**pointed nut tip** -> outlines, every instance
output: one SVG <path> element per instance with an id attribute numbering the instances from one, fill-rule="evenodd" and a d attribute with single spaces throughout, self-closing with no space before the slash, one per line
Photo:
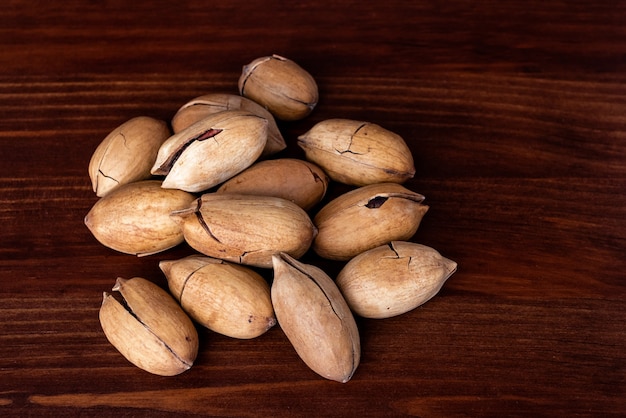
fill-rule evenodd
<path id="1" fill-rule="evenodd" d="M 289 265 L 291 257 L 287 254 L 283 252 L 279 252 L 272 255 L 272 267 L 275 275 L 278 272 L 283 271 Z"/>
<path id="2" fill-rule="evenodd" d="M 446 258 L 445 257 L 444 262 L 448 270 L 450 275 L 457 271 L 458 266 L 458 263 L 452 260 Z"/>
<path id="3" fill-rule="evenodd" d="M 158 265 L 162 272 L 167 274 L 171 269 L 172 265 L 176 262 L 173 260 L 163 260 L 159 262 Z"/>
<path id="4" fill-rule="evenodd" d="M 119 291 L 120 289 L 128 280 L 121 277 L 118 277 L 116 280 L 115 284 L 112 289 L 114 291 Z"/>
<path id="5" fill-rule="evenodd" d="M 87 227 L 87 228 L 91 230 L 92 225 L 91 224 L 91 210 L 84 218 L 84 223 Z"/>

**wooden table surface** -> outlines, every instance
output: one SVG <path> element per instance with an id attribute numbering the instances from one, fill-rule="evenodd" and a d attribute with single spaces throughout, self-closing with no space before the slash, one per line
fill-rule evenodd
<path id="1" fill-rule="evenodd" d="M 161 416 L 296 417 L 337 416 L 500 417 L 505 416 L 626 417 L 626 25 L 626 1 L 605 1 L 355 1 L 99 1 L 29 2 L 5 1 L 0 12 L 0 416 Z M 116 277 L 143 276 L 165 287 L 158 261 L 192 253 L 184 244 L 162 254 L 138 258 L 99 245 L 82 220 L 96 200 L 86 171 L 92 152 L 110 131 L 133 116 L 145 115 L 169 121 L 178 108 L 193 97 L 212 92 L 235 93 L 242 65 L 272 52 L 289 57 L 313 74 L 319 86 L 320 103 L 307 119 L 279 124 L 290 145 L 280 156 L 303 156 L 294 139 L 321 120 L 338 117 L 372 121 L 403 136 L 414 154 L 417 175 L 404 185 L 425 195 L 430 209 L 412 241 L 432 246 L 460 265 L 435 298 L 407 314 L 383 320 L 358 319 L 363 359 L 352 380 L 342 384 L 322 379 L 303 364 L 278 325 L 256 340 L 235 340 L 199 328 L 201 348 L 195 366 L 177 377 L 157 377 L 132 366 L 107 342 L 97 318 L 103 292 L 111 289 Z M 342 265 L 307 254 L 305 259 L 319 264 L 334 278 Z M 339 184 L 331 186 L 327 200 L 344 190 Z"/>

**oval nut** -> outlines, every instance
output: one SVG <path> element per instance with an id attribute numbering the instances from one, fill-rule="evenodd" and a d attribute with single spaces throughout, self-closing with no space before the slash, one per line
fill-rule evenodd
<path id="1" fill-rule="evenodd" d="M 179 224 L 170 218 L 170 212 L 188 207 L 195 198 L 192 194 L 179 190 L 162 188 L 159 180 L 145 180 L 127 184 L 118 188 L 97 201 L 85 217 L 84 222 L 95 238 L 102 244 L 119 252 L 141 256 L 153 254 L 164 251 L 180 244 L 185 240 Z"/>
<path id="2" fill-rule="evenodd" d="M 317 267 L 299 262 L 286 254 L 280 253 L 273 256 L 274 279 L 271 288 L 271 295 L 277 321 L 299 356 L 314 372 L 327 379 L 345 383 L 351 379 L 359 364 L 361 352 L 359 332 L 353 316 L 347 304 L 333 280 L 322 270 Z"/>
<path id="3" fill-rule="evenodd" d="M 244 110 L 249 111 L 267 120 L 268 122 L 268 135 L 267 142 L 261 155 L 262 158 L 279 152 L 286 148 L 286 143 L 280 131 L 272 114 L 266 109 L 257 103 L 251 100 L 239 95 L 223 93 L 211 93 L 194 98 L 183 105 L 176 113 L 172 119 L 172 127 L 175 134 L 197 122 L 215 113 L 227 110 Z"/>
<path id="4" fill-rule="evenodd" d="M 309 210 L 323 199 L 328 187 L 329 179 L 323 170 L 316 165 L 307 161 L 291 158 L 279 158 L 281 159 L 266 160 L 258 162 L 222 184 L 217 190 L 218 193 L 233 193 L 253 195 L 276 196 L 294 202 L 305 210 Z"/>
<path id="5" fill-rule="evenodd" d="M 273 308 L 270 297 L 270 287 L 266 280 L 252 269 L 210 257 L 198 255 L 193 255 L 177 260 L 164 260 L 159 263 L 160 268 L 166 276 L 171 293 L 192 319 L 210 330 L 233 338 L 248 339 L 260 336 L 276 324 Z"/>
<path id="6" fill-rule="evenodd" d="M 440 290 L 445 282 L 457 270 L 457 263 L 444 257 L 433 248 L 412 242 L 394 241 L 359 254 L 348 262 L 338 274 L 336 282 L 352 311 L 362 317 L 379 319 L 400 315 L 416 308 L 434 297 Z"/>
<path id="7" fill-rule="evenodd" d="M 317 84 L 311 75 L 294 61 L 275 54 L 271 56 L 261 57 L 244 66 L 238 82 L 239 93 L 265 107 L 277 118 L 283 120 L 299 120 L 309 115 L 317 104 L 319 97 Z"/>
<path id="8" fill-rule="evenodd" d="M 402 183 L 414 176 L 415 170 L 412 153 L 402 137 L 373 123 L 344 119 L 329 119 L 318 123 L 306 133 L 298 137 L 298 144 L 305 152 L 306 158 L 322 167 L 332 180 L 349 185 L 362 186 L 372 184 L 389 182 Z"/>
<path id="9" fill-rule="evenodd" d="M 281 198 L 266 196 L 256 196 L 222 193 L 206 193 L 194 201 L 188 209 L 172 212 L 172 217 L 180 223 L 186 243 L 204 255 L 240 264 L 269 268 L 272 264 L 271 255 L 283 251 L 298 259 L 308 250 L 317 231 L 307 213 L 294 203 Z"/>
<path id="10" fill-rule="evenodd" d="M 341 195 L 324 206 L 314 218 L 314 223 L 319 230 L 312 246 L 315 252 L 322 257 L 333 260 L 348 260 L 364 251 L 395 240 L 408 240 L 415 234 L 429 206 L 423 205 L 424 196 L 414 192 L 397 183 L 382 183 L 357 188 Z"/>
<path id="11" fill-rule="evenodd" d="M 152 174 L 166 176 L 161 187 L 178 189 L 190 192 L 202 192 L 232 177 L 251 165 L 259 158 L 266 144 L 268 121 L 248 111 L 238 110 L 226 110 L 212 115 L 192 125 L 167 139 L 160 148 L 154 165 L 151 170 Z"/>
<path id="12" fill-rule="evenodd" d="M 102 197 L 118 187 L 131 182 L 147 179 L 151 177 L 151 168 L 155 160 L 160 147 L 170 136 L 169 129 L 164 121 L 143 116 L 130 119 L 109 133 L 96 149 L 89 162 L 89 174 L 92 184 L 92 188 L 98 197 Z"/>
<path id="13" fill-rule="evenodd" d="M 155 284 L 141 277 L 137 277 L 130 279 L 118 278 L 113 290 L 118 291 L 123 299 L 123 304 L 110 294 L 105 291 L 99 313 L 100 323 L 107 339 L 131 363 L 148 372 L 164 376 L 171 376 L 179 374 L 191 368 L 198 352 L 199 340 L 197 332 L 191 320 L 169 294 Z"/>

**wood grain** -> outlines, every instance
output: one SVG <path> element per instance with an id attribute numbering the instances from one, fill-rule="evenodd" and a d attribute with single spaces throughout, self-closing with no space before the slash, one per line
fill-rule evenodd
<path id="1" fill-rule="evenodd" d="M 0 10 L 0 307 L 0 415 L 9 417 L 44 416 L 231 416 L 347 416 L 492 417 L 513 416 L 626 416 L 626 283 L 626 55 L 625 2 L 542 1 L 297 2 L 247 0 L 226 2 L 166 1 L 30 2 L 10 0 Z M 184 245 L 155 256 L 136 258 L 102 247 L 83 225 L 83 217 L 96 201 L 86 170 L 95 147 L 112 129 L 133 116 L 145 115 L 168 120 L 185 101 L 208 92 L 235 92 L 242 64 L 272 52 L 290 57 L 312 73 L 320 86 L 320 104 L 307 120 L 279 124 L 290 145 L 281 156 L 304 156 L 293 140 L 317 122 L 334 116 L 373 121 L 403 136 L 414 154 L 417 175 L 405 185 L 425 196 L 430 209 L 412 241 L 432 246 L 460 265 L 435 299 L 410 313 L 385 320 L 358 319 L 363 361 L 347 385 L 323 380 L 303 364 L 278 326 L 253 341 L 235 340 L 200 329 L 201 349 L 195 365 L 186 373 L 172 378 L 155 377 L 129 364 L 104 338 L 97 315 L 103 291 L 109 291 L 117 277 L 142 276 L 166 286 L 157 261 L 185 256 L 192 251 Z M 343 263 L 322 260 L 310 253 L 302 257 L 336 276 Z M 349 189 L 332 184 L 327 200 Z"/>

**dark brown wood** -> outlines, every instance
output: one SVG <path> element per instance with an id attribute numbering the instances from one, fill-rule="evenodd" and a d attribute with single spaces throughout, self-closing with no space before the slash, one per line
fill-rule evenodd
<path id="1" fill-rule="evenodd" d="M 237 416 L 357 416 L 482 417 L 527 416 L 626 416 L 626 28 L 625 1 L 457 1 L 302 1 L 108 1 L 69 1 L 59 2 L 5 1 L 0 13 L 0 416 Z M 430 208 L 413 241 L 433 246 L 460 266 L 436 297 L 411 313 L 384 320 L 358 319 L 362 342 L 362 362 L 352 380 L 344 385 L 322 379 L 303 364 L 278 326 L 255 340 L 235 340 L 200 329 L 201 349 L 194 368 L 174 378 L 155 377 L 129 364 L 105 339 L 97 319 L 102 292 L 110 290 L 116 277 L 142 276 L 165 286 L 157 261 L 185 256 L 192 251 L 184 245 L 161 254 L 138 259 L 100 246 L 83 224 L 83 217 L 96 201 L 86 170 L 95 147 L 112 129 L 133 116 L 145 115 L 169 120 L 185 101 L 208 92 L 235 92 L 242 64 L 272 52 L 287 56 L 304 66 L 318 81 L 321 99 L 313 115 L 301 121 L 279 124 L 290 145 L 282 155 L 303 157 L 294 140 L 318 121 L 336 116 L 373 121 L 405 137 L 415 157 L 417 173 L 405 186 L 425 195 Z M 323 260 L 310 253 L 303 257 L 335 276 L 343 264 Z M 348 189 L 334 183 L 327 199 Z"/>

